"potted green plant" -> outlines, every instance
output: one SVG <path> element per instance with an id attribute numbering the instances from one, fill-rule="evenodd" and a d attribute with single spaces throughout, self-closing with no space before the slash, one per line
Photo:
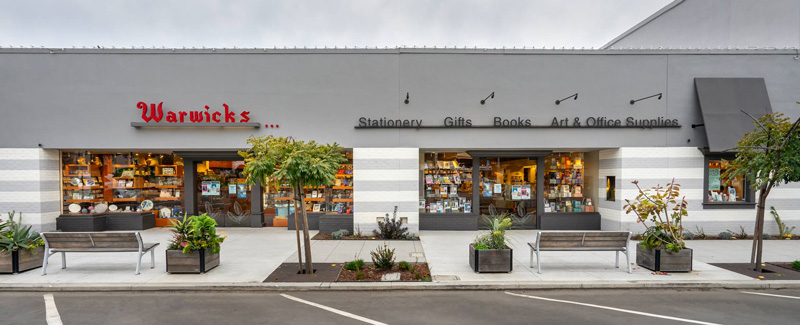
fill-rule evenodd
<path id="1" fill-rule="evenodd" d="M 513 268 L 513 250 L 506 245 L 506 236 L 505 231 L 513 225 L 510 213 L 498 213 L 491 207 L 491 216 L 481 216 L 488 227 L 489 232 L 478 237 L 469 246 L 469 263 L 474 272 L 478 273 L 499 272 L 511 272 Z"/>
<path id="2" fill-rule="evenodd" d="M 22 216 L 20 212 L 19 221 L 14 221 L 15 211 L 8 212 L 8 220 L 0 224 L 0 273 L 18 273 L 40 267 L 42 265 L 41 261 L 44 251 L 44 243 L 38 232 L 31 230 L 31 226 L 21 226 Z"/>
<path id="3" fill-rule="evenodd" d="M 166 252 L 167 273 L 204 273 L 219 265 L 221 244 L 227 236 L 223 234 L 217 234 L 216 230 L 217 222 L 206 214 L 197 216 L 185 217 L 173 221 L 172 229 L 173 235 Z"/>
<path id="4" fill-rule="evenodd" d="M 639 193 L 633 201 L 627 199 L 624 208 L 627 214 L 633 213 L 637 215 L 637 223 L 643 224 L 646 229 L 637 245 L 636 261 L 638 265 L 654 271 L 675 272 L 688 272 L 692 270 L 692 263 L 693 251 L 685 246 L 684 239 L 684 229 L 682 225 L 683 217 L 689 216 L 686 208 L 688 204 L 684 197 L 680 197 L 680 185 L 675 183 L 674 179 L 664 187 L 658 185 L 649 189 L 642 190 L 638 185 L 638 181 L 634 181 Z"/>

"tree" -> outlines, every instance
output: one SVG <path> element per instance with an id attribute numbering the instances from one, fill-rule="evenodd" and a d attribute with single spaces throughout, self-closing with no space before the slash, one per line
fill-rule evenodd
<path id="1" fill-rule="evenodd" d="M 758 199 L 751 261 L 756 272 L 761 272 L 761 267 L 763 244 L 763 231 L 766 201 L 768 196 L 773 188 L 783 183 L 800 181 L 800 132 L 796 132 L 800 119 L 791 124 L 789 118 L 780 113 L 772 113 L 756 119 L 748 114 L 754 121 L 756 128 L 746 134 L 738 143 L 736 149 L 736 158 L 729 162 L 729 168 L 721 175 L 725 180 L 730 180 L 737 176 L 742 176 L 749 182 L 752 190 L 758 192 Z"/>
<path id="2" fill-rule="evenodd" d="M 313 269 L 305 199 L 304 187 L 308 186 L 315 187 L 332 185 L 341 163 L 346 161 L 341 148 L 336 144 L 319 144 L 313 141 L 305 142 L 291 138 L 275 137 L 270 135 L 251 138 L 246 141 L 251 147 L 247 150 L 238 153 L 245 159 L 244 173 L 247 177 L 248 184 L 269 184 L 270 179 L 275 180 L 275 186 L 288 183 L 293 188 L 295 195 L 295 202 L 299 202 L 303 220 L 303 236 L 304 242 L 305 268 L 303 268 L 303 260 L 300 245 L 298 221 L 295 216 L 296 229 L 298 244 L 298 253 L 300 268 L 303 273 L 312 274 Z"/>

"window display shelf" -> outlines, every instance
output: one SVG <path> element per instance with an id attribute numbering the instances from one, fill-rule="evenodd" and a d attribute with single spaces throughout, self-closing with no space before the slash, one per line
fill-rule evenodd
<path id="1" fill-rule="evenodd" d="M 336 174 L 335 177 L 340 178 L 344 178 L 353 177 L 353 175 L 351 174 Z"/>
<path id="2" fill-rule="evenodd" d="M 155 185 L 151 187 L 153 188 L 164 189 L 174 189 L 183 188 L 183 185 Z"/>
<path id="3" fill-rule="evenodd" d="M 353 188 L 353 186 L 333 186 L 332 189 L 337 190 L 352 190 Z"/>
<path id="4" fill-rule="evenodd" d="M 325 201 L 325 198 L 310 198 L 306 197 L 305 200 L 306 201 Z"/>
<path id="5" fill-rule="evenodd" d="M 138 202 L 139 198 L 113 198 L 108 201 L 112 202 Z"/>
<path id="6" fill-rule="evenodd" d="M 86 190 L 103 189 L 103 186 L 64 186 L 63 189 L 68 190 Z"/>
<path id="7" fill-rule="evenodd" d="M 179 197 L 157 197 L 152 199 L 155 201 L 180 201 L 183 199 Z"/>
<path id="8" fill-rule="evenodd" d="M 352 198 L 348 198 L 346 199 L 334 199 L 331 201 L 336 202 L 353 202 L 353 199 Z"/>
<path id="9" fill-rule="evenodd" d="M 68 199 L 64 201 L 68 203 L 91 203 L 104 201 L 101 199 Z"/>

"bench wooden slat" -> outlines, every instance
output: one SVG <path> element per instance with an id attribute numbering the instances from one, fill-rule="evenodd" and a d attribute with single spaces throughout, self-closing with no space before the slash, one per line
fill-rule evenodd
<path id="1" fill-rule="evenodd" d="M 134 248 L 120 248 L 106 247 L 84 248 L 63 248 L 51 249 L 51 252 L 138 252 L 138 246 Z M 159 243 L 145 243 L 143 249 L 143 253 L 159 245 Z"/>

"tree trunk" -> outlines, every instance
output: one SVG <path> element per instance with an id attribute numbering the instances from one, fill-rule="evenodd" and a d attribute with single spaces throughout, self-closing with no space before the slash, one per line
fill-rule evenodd
<path id="1" fill-rule="evenodd" d="M 303 260 L 302 255 L 300 238 L 299 227 L 299 221 L 297 215 L 297 201 L 298 195 L 295 195 L 295 199 L 293 203 L 294 205 L 294 214 L 296 234 L 297 246 L 297 251 L 299 262 L 299 268 L 301 271 L 301 273 L 305 273 L 304 270 Z M 294 193 L 299 193 L 296 188 Z"/>
<path id="2" fill-rule="evenodd" d="M 757 208 L 756 228 L 754 232 L 754 251 L 755 253 L 754 270 L 758 272 L 762 272 L 762 265 L 761 267 L 763 248 L 763 232 L 765 211 L 765 207 L 767 196 L 770 189 L 766 188 L 760 192 Z"/>
<path id="3" fill-rule="evenodd" d="M 311 254 L 310 239 L 309 234 L 307 213 L 306 211 L 305 194 L 303 188 L 303 184 L 301 180 L 300 185 L 300 200 L 301 210 L 303 218 L 303 231 L 304 239 L 306 264 L 307 274 L 313 274 L 313 267 Z"/>

